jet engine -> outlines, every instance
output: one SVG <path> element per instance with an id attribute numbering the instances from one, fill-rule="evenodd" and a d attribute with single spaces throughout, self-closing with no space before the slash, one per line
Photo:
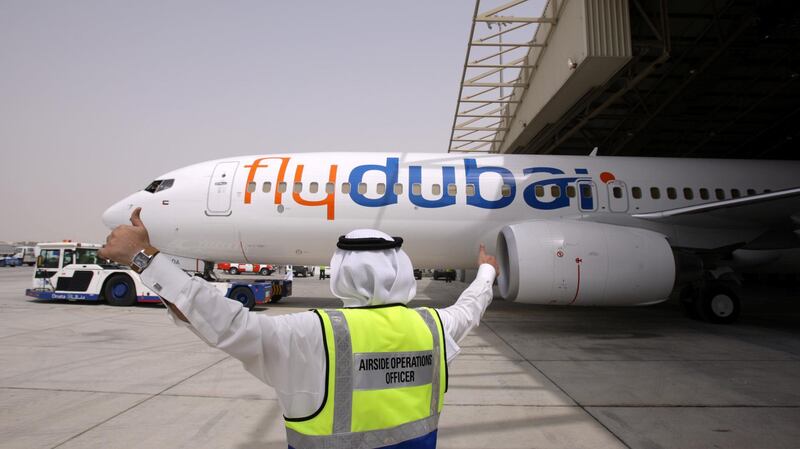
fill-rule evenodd
<path id="1" fill-rule="evenodd" d="M 510 225 L 503 228 L 498 236 L 497 257 L 500 268 L 498 283 L 501 296 L 507 300 L 525 303 L 576 305 L 645 305 L 667 300 L 675 282 L 676 270 L 673 253 L 664 235 L 647 230 L 590 222 L 537 220 Z"/>

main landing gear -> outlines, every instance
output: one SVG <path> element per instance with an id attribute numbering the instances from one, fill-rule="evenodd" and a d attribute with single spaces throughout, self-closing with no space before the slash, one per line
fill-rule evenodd
<path id="1" fill-rule="evenodd" d="M 738 318 L 741 310 L 741 301 L 738 293 L 739 287 L 735 281 L 715 280 L 707 280 L 686 286 L 681 292 L 680 300 L 686 314 L 693 318 L 720 324 L 727 324 L 735 322 Z"/>

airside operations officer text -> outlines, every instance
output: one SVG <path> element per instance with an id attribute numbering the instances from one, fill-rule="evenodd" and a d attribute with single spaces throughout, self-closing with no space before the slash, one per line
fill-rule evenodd
<path id="1" fill-rule="evenodd" d="M 447 386 L 447 366 L 460 351 L 459 343 L 479 322 L 492 297 L 492 286 L 497 270 L 497 261 L 480 246 L 477 277 L 452 306 L 440 309 L 405 307 L 417 292 L 411 261 L 401 248 L 403 240 L 375 230 L 361 229 L 340 237 L 330 265 L 332 293 L 343 301 L 343 308 L 311 311 L 273 316 L 249 311 L 200 278 L 189 276 L 152 246 L 138 207 L 131 216 L 131 224 L 114 228 L 99 255 L 140 271 L 142 281 L 161 296 L 174 322 L 189 329 L 208 344 L 240 360 L 246 370 L 275 389 L 285 418 L 289 448 L 435 448 L 438 420 Z"/>

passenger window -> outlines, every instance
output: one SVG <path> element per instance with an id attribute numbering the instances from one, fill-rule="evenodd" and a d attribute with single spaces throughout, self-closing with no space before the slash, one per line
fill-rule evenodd
<path id="1" fill-rule="evenodd" d="M 757 194 L 755 189 L 749 188 L 751 189 L 747 189 L 747 195 L 750 196 L 755 195 Z"/>
<path id="2" fill-rule="evenodd" d="M 699 192 L 701 199 L 706 200 L 710 199 L 709 198 L 709 192 L 707 188 L 701 188 L 700 187 Z"/>
<path id="3" fill-rule="evenodd" d="M 684 188 L 683 191 L 684 198 L 687 200 L 692 200 L 693 198 L 693 190 L 690 188 Z"/>
<path id="4" fill-rule="evenodd" d="M 351 186 L 349 182 L 343 182 L 342 185 L 341 190 L 343 194 L 349 194 L 351 190 Z"/>
<path id="5" fill-rule="evenodd" d="M 416 183 L 412 184 L 412 194 L 416 196 L 420 196 L 421 194 L 421 184 L 419 183 Z"/>
<path id="6" fill-rule="evenodd" d="M 255 192 L 256 188 L 256 183 L 254 182 L 249 182 L 246 187 L 246 192 L 251 193 Z"/>
<path id="7" fill-rule="evenodd" d="M 475 185 L 473 184 L 467 184 L 466 187 L 466 195 L 469 196 L 474 196 L 475 194 Z"/>
<path id="8" fill-rule="evenodd" d="M 285 193 L 287 190 L 287 183 L 285 182 L 280 182 L 278 185 L 278 192 L 281 193 Z"/>
<path id="9" fill-rule="evenodd" d="M 561 195 L 561 191 L 560 186 L 556 185 L 552 186 L 551 187 L 551 196 L 554 198 L 559 198 Z"/>
<path id="10" fill-rule="evenodd" d="M 399 195 L 401 195 L 403 192 L 403 185 L 399 183 L 395 183 L 394 186 L 394 194 Z"/>
<path id="11" fill-rule="evenodd" d="M 271 182 L 264 182 L 262 186 L 262 192 L 265 193 L 269 193 L 271 189 Z"/>
<path id="12" fill-rule="evenodd" d="M 325 190 L 327 194 L 333 194 L 335 190 L 335 188 L 334 183 L 330 182 L 329 182 L 325 184 L 327 185 L 326 186 Z"/>
<path id="13" fill-rule="evenodd" d="M 293 192 L 298 193 L 302 192 L 302 183 L 300 182 L 295 182 L 293 186 Z"/>
<path id="14" fill-rule="evenodd" d="M 716 189 L 715 190 L 715 196 L 717 200 L 724 200 L 725 198 L 725 193 L 723 189 L 719 188 L 718 188 Z"/>
<path id="15" fill-rule="evenodd" d="M 362 182 L 358 184 L 357 190 L 359 194 L 363 195 L 367 193 L 367 184 Z"/>
<path id="16" fill-rule="evenodd" d="M 618 198 L 616 199 L 622 198 L 622 191 L 621 187 L 617 186 L 614 186 L 612 190 L 612 191 L 614 198 Z"/>
<path id="17" fill-rule="evenodd" d="M 508 185 L 504 184 L 501 188 L 501 195 L 504 197 L 510 197 L 511 195 L 511 187 Z"/>
<path id="18" fill-rule="evenodd" d="M 438 184 L 433 184 L 432 187 L 432 194 L 435 196 L 437 196 L 441 194 L 441 186 Z"/>
<path id="19" fill-rule="evenodd" d="M 385 193 L 386 189 L 386 185 L 383 183 L 378 183 L 377 186 L 377 194 L 382 195 Z"/>
<path id="20" fill-rule="evenodd" d="M 540 198 L 544 196 L 544 190 L 543 186 L 539 185 L 538 184 L 535 188 L 535 196 L 538 198 Z"/>
<path id="21" fill-rule="evenodd" d="M 568 185 L 566 189 L 567 195 L 570 198 L 574 198 L 576 193 L 575 188 L 573 185 Z"/>
<path id="22" fill-rule="evenodd" d="M 741 197 L 741 194 L 739 190 L 737 189 L 731 189 L 731 197 L 733 198 L 737 198 Z"/>
<path id="23" fill-rule="evenodd" d="M 309 186 L 309 192 L 312 193 L 317 193 L 318 191 L 318 183 L 316 182 L 311 182 Z"/>
<path id="24" fill-rule="evenodd" d="M 631 191 L 633 199 L 641 199 L 642 193 L 641 188 L 639 187 L 632 187 L 632 191 Z"/>
<path id="25" fill-rule="evenodd" d="M 457 188 L 456 184 L 448 184 L 447 189 L 448 191 L 448 195 L 453 196 L 455 196 L 457 193 Z"/>
<path id="26" fill-rule="evenodd" d="M 582 198 L 592 198 L 592 189 L 591 185 L 587 184 L 581 184 L 581 194 Z"/>
<path id="27" fill-rule="evenodd" d="M 660 199 L 660 189 L 657 187 L 651 187 L 650 191 L 650 195 L 652 199 Z"/>
<path id="28" fill-rule="evenodd" d="M 677 197 L 677 193 L 675 188 L 673 187 L 668 187 L 667 190 L 667 197 L 672 200 L 676 199 Z"/>

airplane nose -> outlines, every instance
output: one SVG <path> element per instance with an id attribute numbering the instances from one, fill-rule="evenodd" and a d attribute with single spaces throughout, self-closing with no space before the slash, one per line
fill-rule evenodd
<path id="1" fill-rule="evenodd" d="M 106 227 L 113 229 L 122 224 L 129 224 L 130 213 L 133 205 L 126 199 L 116 203 L 107 209 L 102 215 L 102 220 Z"/>

